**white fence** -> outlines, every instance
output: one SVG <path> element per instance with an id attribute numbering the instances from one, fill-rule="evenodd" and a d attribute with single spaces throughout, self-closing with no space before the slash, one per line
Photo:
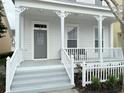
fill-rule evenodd
<path id="1" fill-rule="evenodd" d="M 11 60 L 9 56 L 7 59 L 6 66 L 6 92 L 10 92 L 10 89 L 13 78 L 17 67 L 23 59 L 22 55 L 22 51 L 20 50 L 15 50 L 14 54 L 12 55 Z"/>
<path id="2" fill-rule="evenodd" d="M 97 63 L 87 63 L 83 62 L 82 69 L 82 86 L 86 86 L 84 85 L 91 83 L 92 76 L 93 77 L 97 77 L 102 82 L 106 81 L 110 75 L 114 75 L 115 77 L 119 78 L 119 77 L 122 73 L 122 69 L 124 65 L 124 63 L 122 62 L 111 62 Z"/>
<path id="3" fill-rule="evenodd" d="M 76 62 L 80 62 L 84 61 L 89 62 L 94 62 L 98 61 L 96 62 L 100 61 L 100 49 L 98 48 L 68 48 L 64 50 L 68 51 L 67 52 L 69 56 L 73 55 L 74 57 L 74 61 Z M 115 61 L 119 60 L 123 60 L 123 53 L 121 48 L 104 48 L 102 49 L 103 53 L 102 51 L 103 61 L 111 61 L 115 60 Z"/>
<path id="4" fill-rule="evenodd" d="M 67 73 L 70 79 L 72 85 L 74 85 L 74 60 L 73 56 L 70 57 L 64 49 L 61 50 L 62 54 L 62 63 L 63 63 Z"/>

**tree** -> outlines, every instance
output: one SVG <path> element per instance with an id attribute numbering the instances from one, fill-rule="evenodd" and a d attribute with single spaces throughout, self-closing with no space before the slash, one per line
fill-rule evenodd
<path id="1" fill-rule="evenodd" d="M 113 14 L 120 24 L 121 31 L 122 35 L 122 43 L 123 55 L 124 53 L 124 0 L 122 0 L 122 5 L 121 5 L 115 0 L 104 0 L 108 6 Z M 103 1 L 103 0 L 102 0 L 102 1 Z"/>
<path id="2" fill-rule="evenodd" d="M 2 3 L 2 1 L 0 1 L 0 38 L 4 37 L 6 36 L 2 34 L 6 33 L 6 31 L 7 27 L 3 24 L 2 19 L 2 18 L 6 16 L 2 13 L 5 13 L 2 11 L 4 11 Z"/>
<path id="3" fill-rule="evenodd" d="M 104 0 L 110 9 L 113 14 L 118 21 L 119 21 L 121 30 L 122 38 L 122 45 L 123 55 L 124 53 L 124 0 L 122 0 L 122 3 L 120 7 L 120 4 L 115 0 Z M 124 79 L 123 82 L 123 86 L 122 91 L 124 91 Z M 123 74 L 123 76 L 124 76 L 124 75 Z M 102 0 L 102 1 L 103 1 L 103 0 Z"/>

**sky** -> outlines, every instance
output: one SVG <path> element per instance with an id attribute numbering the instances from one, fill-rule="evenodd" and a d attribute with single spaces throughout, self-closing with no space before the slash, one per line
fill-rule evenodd
<path id="1" fill-rule="evenodd" d="M 12 1 L 10 0 L 2 0 L 5 11 L 7 17 L 10 27 L 10 29 L 13 29 L 11 30 L 15 29 L 15 7 Z"/>

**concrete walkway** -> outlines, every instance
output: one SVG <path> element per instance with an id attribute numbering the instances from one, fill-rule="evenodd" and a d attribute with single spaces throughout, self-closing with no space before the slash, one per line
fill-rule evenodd
<path id="1" fill-rule="evenodd" d="M 75 89 L 69 89 L 67 90 L 63 90 L 59 91 L 61 90 L 57 91 L 47 92 L 44 93 L 80 93 Z"/>

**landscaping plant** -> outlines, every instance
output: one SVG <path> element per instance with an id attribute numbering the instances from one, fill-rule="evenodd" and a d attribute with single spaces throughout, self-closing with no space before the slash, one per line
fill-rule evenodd
<path id="1" fill-rule="evenodd" d="M 100 80 L 96 77 L 92 77 L 91 81 L 91 83 L 92 81 L 91 86 L 93 89 L 94 90 L 98 91 L 101 87 L 101 85 Z"/>

